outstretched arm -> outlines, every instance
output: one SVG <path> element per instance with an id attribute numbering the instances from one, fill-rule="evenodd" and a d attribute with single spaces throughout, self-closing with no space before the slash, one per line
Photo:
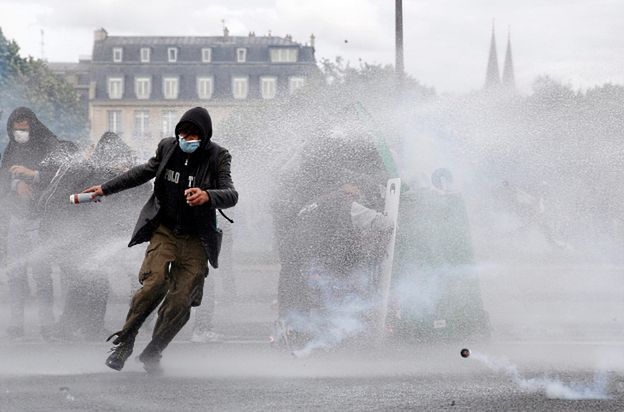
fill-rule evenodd
<path id="1" fill-rule="evenodd" d="M 93 193 L 97 196 L 103 196 L 113 194 L 128 189 L 142 185 L 155 177 L 162 158 L 162 141 L 158 147 L 155 156 L 151 158 L 143 165 L 136 166 L 103 184 L 90 187 L 83 191 L 86 193 Z"/>

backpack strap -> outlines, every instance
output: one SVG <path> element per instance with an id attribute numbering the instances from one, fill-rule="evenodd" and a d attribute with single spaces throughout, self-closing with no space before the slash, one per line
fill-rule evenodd
<path id="1" fill-rule="evenodd" d="M 218 170 L 218 157 L 222 147 L 215 143 L 211 142 L 213 149 L 210 156 L 209 160 L 211 187 L 217 188 Z M 218 209 L 219 213 L 228 221 L 232 224 L 234 220 L 230 218 L 224 213 L 222 209 Z"/>

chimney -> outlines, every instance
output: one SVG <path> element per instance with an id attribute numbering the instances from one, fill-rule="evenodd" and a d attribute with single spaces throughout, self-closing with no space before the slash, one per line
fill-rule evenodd
<path id="1" fill-rule="evenodd" d="M 103 28 L 101 28 L 94 31 L 94 39 L 97 43 L 97 41 L 102 41 L 106 39 L 108 34 L 107 35 L 107 31 Z"/>
<path id="2" fill-rule="evenodd" d="M 292 41 L 292 35 L 288 34 L 285 36 L 285 38 L 286 40 L 291 41 Z"/>
<path id="3" fill-rule="evenodd" d="M 310 46 L 313 48 L 315 48 L 315 35 L 313 34 L 311 34 L 310 39 Z"/>
<path id="4" fill-rule="evenodd" d="M 224 26 L 223 33 L 224 40 L 228 40 L 229 36 L 229 30 L 226 26 L 225 28 Z"/>

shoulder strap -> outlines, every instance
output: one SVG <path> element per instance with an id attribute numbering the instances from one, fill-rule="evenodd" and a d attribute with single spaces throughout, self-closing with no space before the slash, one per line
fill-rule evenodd
<path id="1" fill-rule="evenodd" d="M 218 157 L 222 147 L 215 143 L 211 142 L 213 149 L 210 156 L 209 161 L 210 172 L 211 186 L 217 188 L 218 168 Z M 225 219 L 231 223 L 234 223 L 234 220 L 228 217 L 222 210 L 223 209 L 218 209 L 219 212 Z"/>

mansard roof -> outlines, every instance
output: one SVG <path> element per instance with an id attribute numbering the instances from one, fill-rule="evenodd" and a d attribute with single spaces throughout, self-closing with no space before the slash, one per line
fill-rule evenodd
<path id="1" fill-rule="evenodd" d="M 191 60 L 200 60 L 201 48 L 211 48 L 219 50 L 233 50 L 244 47 L 259 52 L 272 48 L 291 47 L 297 47 L 300 51 L 299 62 L 314 62 L 314 51 L 312 47 L 293 41 L 290 37 L 266 36 L 259 36 L 251 35 L 249 36 L 139 36 L 108 36 L 102 40 L 95 40 L 93 48 L 93 62 L 99 63 L 112 61 L 112 49 L 118 47 L 124 48 L 124 54 L 128 53 L 128 60 L 124 55 L 124 61 L 139 60 L 138 55 L 140 48 L 147 47 L 156 50 L 165 52 L 168 47 L 176 47 L 188 56 L 192 56 Z M 256 55 L 262 55 L 262 60 L 268 60 L 268 52 Z"/>

